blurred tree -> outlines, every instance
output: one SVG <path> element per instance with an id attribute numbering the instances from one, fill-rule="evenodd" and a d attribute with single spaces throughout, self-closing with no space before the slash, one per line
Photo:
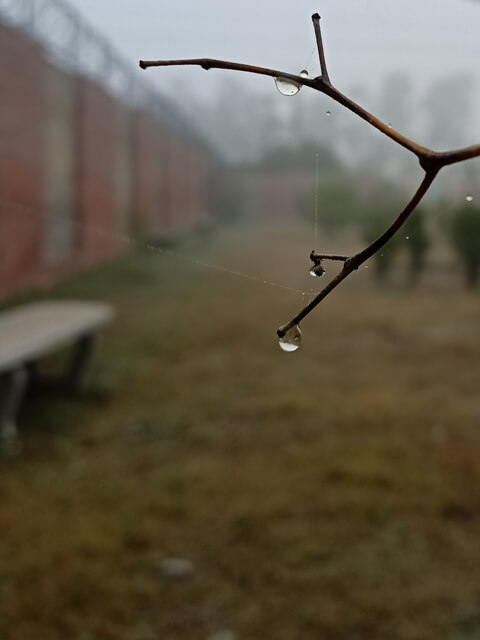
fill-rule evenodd
<path id="1" fill-rule="evenodd" d="M 311 222 L 315 200 L 318 199 L 318 223 L 325 231 L 330 233 L 354 223 L 358 220 L 358 212 L 361 200 L 355 186 L 349 178 L 338 173 L 336 178 L 331 177 L 321 182 L 318 186 L 318 193 L 313 186 L 301 198 L 299 208 L 304 218 Z"/>
<path id="2" fill-rule="evenodd" d="M 245 197 L 245 193 L 235 169 L 224 167 L 216 171 L 214 184 L 212 186 L 210 194 L 210 210 L 216 220 L 221 220 L 225 222 L 235 222 L 245 214 L 246 201 Z"/>
<path id="3" fill-rule="evenodd" d="M 275 169 L 308 172 L 315 174 L 316 168 L 316 159 L 318 153 L 318 166 L 320 174 L 333 173 L 341 170 L 342 166 L 338 158 L 332 149 L 324 145 L 319 145 L 310 143 L 306 143 L 301 145 L 277 145 L 267 150 L 264 154 L 260 162 L 260 167 L 267 169 Z"/>
<path id="4" fill-rule="evenodd" d="M 357 119 L 350 113 L 344 112 L 342 118 L 342 127 L 338 132 L 338 138 L 335 143 L 339 146 L 339 151 L 341 155 L 352 169 L 361 165 L 364 172 L 372 168 L 372 159 L 371 146 L 373 137 L 372 132 L 368 124 L 363 121 Z M 351 86 L 348 92 L 350 97 L 367 109 L 373 109 L 372 98 L 368 88 L 366 84 L 362 83 Z"/>
<path id="5" fill-rule="evenodd" d="M 363 223 L 362 235 L 364 240 L 369 244 L 381 235 L 392 221 L 389 205 L 374 209 L 369 215 L 365 216 Z M 374 273 L 376 280 L 380 283 L 384 283 L 390 273 L 393 261 L 398 251 L 400 244 L 400 239 L 398 235 L 395 235 L 387 242 L 380 252 L 377 252 L 374 257 Z"/>
<path id="6" fill-rule="evenodd" d="M 393 72 L 386 76 L 381 87 L 378 102 L 378 109 L 379 117 L 390 123 L 398 130 L 402 131 L 406 130 L 412 118 L 413 107 L 412 102 L 412 83 L 409 77 L 405 73 L 399 72 Z"/>
<path id="7" fill-rule="evenodd" d="M 411 285 L 417 284 L 419 278 L 425 267 L 426 256 L 430 245 L 429 235 L 427 229 L 424 209 L 418 208 L 407 221 L 404 227 L 404 232 L 407 242 L 406 246 L 409 256 L 409 265 L 408 269 L 409 281 Z"/>
<path id="8" fill-rule="evenodd" d="M 395 71 L 385 76 L 378 92 L 375 111 L 378 116 L 397 130 L 410 137 L 415 137 L 415 112 L 413 86 L 411 77 L 402 72 Z M 391 141 L 382 136 L 373 136 L 369 146 L 371 155 L 370 162 L 371 166 L 375 167 L 376 175 L 380 171 L 383 176 L 398 183 L 409 187 L 417 178 L 417 165 L 407 153 L 391 144 Z"/>
<path id="9" fill-rule="evenodd" d="M 466 204 L 461 207 L 453 211 L 451 222 L 449 229 L 449 235 L 452 246 L 456 251 L 461 262 L 466 286 L 473 289 L 478 283 L 480 272 L 480 208 L 470 204 Z"/>
<path id="10" fill-rule="evenodd" d="M 206 106 L 203 118 L 204 128 L 208 131 L 224 158 L 232 162 L 243 162 L 254 161 L 263 155 L 266 149 L 278 143 L 281 136 L 282 128 L 278 113 L 274 94 L 266 95 L 251 90 L 245 83 L 235 78 L 226 78 L 219 84 L 219 88 L 214 101 Z"/>
<path id="11" fill-rule="evenodd" d="M 445 77 L 440 79 L 431 85 L 424 100 L 424 104 L 428 113 L 426 142 L 434 149 L 450 148 L 459 146 L 468 141 L 471 128 L 474 109 L 474 94 L 475 86 L 471 77 L 467 74 L 456 73 L 455 75 Z"/>

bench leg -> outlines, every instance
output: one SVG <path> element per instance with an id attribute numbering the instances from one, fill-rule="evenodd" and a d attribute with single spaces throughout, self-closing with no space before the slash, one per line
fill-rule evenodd
<path id="1" fill-rule="evenodd" d="M 26 368 L 19 368 L 0 377 L 0 447 L 11 452 L 16 445 L 17 436 L 16 419 L 27 384 L 28 380 L 28 374 Z"/>
<path id="2" fill-rule="evenodd" d="M 96 342 L 94 334 L 90 334 L 81 338 L 76 345 L 67 376 L 67 386 L 73 390 L 80 390 L 86 386 L 89 368 L 93 357 Z"/>

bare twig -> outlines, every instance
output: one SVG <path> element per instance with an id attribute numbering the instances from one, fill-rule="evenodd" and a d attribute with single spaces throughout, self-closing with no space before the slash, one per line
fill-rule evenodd
<path id="1" fill-rule="evenodd" d="M 330 84 L 330 81 L 325 58 L 323 43 L 321 32 L 320 23 L 320 15 L 316 13 L 312 15 L 312 20 L 314 25 L 317 47 L 319 55 L 319 59 L 321 70 L 321 75 L 323 79 L 326 83 Z"/>
<path id="2" fill-rule="evenodd" d="M 310 258 L 313 262 L 317 262 L 322 260 L 341 261 L 346 262 L 349 258 L 349 256 L 340 255 L 334 254 L 320 254 L 314 251 L 311 251 Z"/>
<path id="3" fill-rule="evenodd" d="M 283 337 L 288 330 L 302 320 L 332 291 L 349 275 L 381 249 L 400 229 L 425 195 L 441 168 L 480 156 L 480 144 L 460 149 L 442 152 L 433 151 L 404 136 L 343 94 L 331 84 L 327 68 L 320 26 L 320 17 L 317 13 L 312 16 L 321 70 L 321 76 L 312 79 L 302 76 L 262 67 L 207 58 L 175 60 L 140 61 L 140 68 L 145 69 L 152 67 L 188 65 L 198 65 L 207 70 L 213 68 L 234 70 L 290 80 L 299 86 L 307 86 L 325 94 L 352 112 L 398 144 L 417 156 L 419 162 L 425 173 L 423 180 L 413 197 L 393 223 L 381 236 L 360 252 L 350 257 L 330 254 L 318 254 L 313 250 L 310 257 L 316 264 L 324 259 L 344 262 L 343 268 L 309 304 L 289 322 L 277 330 L 278 337 Z"/>

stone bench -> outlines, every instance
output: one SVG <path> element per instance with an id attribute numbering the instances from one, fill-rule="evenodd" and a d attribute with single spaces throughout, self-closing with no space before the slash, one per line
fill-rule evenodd
<path id="1" fill-rule="evenodd" d="M 16 417 L 29 379 L 35 375 L 36 365 L 41 358 L 63 347 L 74 344 L 73 356 L 64 380 L 72 388 L 79 388 L 85 383 L 88 367 L 93 354 L 96 332 L 112 320 L 114 312 L 111 306 L 104 303 L 72 301 L 57 301 L 26 304 L 0 313 L 0 440 L 14 440 L 16 436 Z"/>

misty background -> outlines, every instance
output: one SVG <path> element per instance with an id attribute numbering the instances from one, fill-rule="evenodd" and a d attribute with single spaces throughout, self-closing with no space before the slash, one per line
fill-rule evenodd
<path id="1" fill-rule="evenodd" d="M 426 146 L 440 150 L 464 146 L 480 139 L 479 81 L 480 27 L 480 3 L 463 0 L 440 0 L 399 2 L 379 0 L 304 2 L 246 2 L 235 4 L 211 0 L 200 3 L 185 0 L 173 3 L 144 0 L 135 3 L 114 1 L 76 0 L 72 3 L 121 50 L 133 65 L 142 59 L 167 59 L 197 57 L 213 57 L 265 66 L 296 73 L 306 68 L 311 76 L 319 75 L 319 67 L 310 15 L 320 11 L 330 77 L 337 88 L 404 134 Z M 147 81 L 169 96 L 230 163 L 253 163 L 274 149 L 309 147 L 314 167 L 314 147 L 329 148 L 347 169 L 382 175 L 411 189 L 420 174 L 414 158 L 326 97 L 305 88 L 295 97 L 285 98 L 277 92 L 271 79 L 215 69 L 207 73 L 198 67 L 152 69 L 146 72 Z M 432 192 L 436 196 L 474 190 L 473 177 L 479 165 L 478 161 L 453 169 L 441 176 Z"/>
<path id="2" fill-rule="evenodd" d="M 430 192 L 396 235 L 301 322 L 302 342 L 279 343 L 276 330 L 303 309 L 341 268 L 341 263 L 324 260 L 325 277 L 312 277 L 311 250 L 351 257 L 385 232 L 425 176 L 414 156 L 320 93 L 304 88 L 292 98 L 280 94 L 271 78 L 193 67 L 140 70 L 138 59 L 213 57 L 315 76 L 319 73 L 311 15 L 320 12 L 330 77 L 337 88 L 403 134 L 438 151 L 480 142 L 480 2 L 461 0 L 354 0 L 230 2 L 181 0 L 0 0 L 0 368 L 0 621 L 1 640 L 219 640 L 315 638 L 334 640 L 474 640 L 480 638 L 480 367 L 480 158 L 441 170 Z M 102 331 L 86 388 L 70 389 L 72 354 L 47 315 L 33 323 L 30 305 L 72 302 L 107 304 L 113 321 Z M 31 339 L 47 332 L 51 351 L 32 354 Z M 24 355 L 11 365 L 9 335 Z"/>
<path id="3" fill-rule="evenodd" d="M 210 1 L 199 3 L 185 0 L 173 3 L 144 0 L 134 3 L 122 0 L 113 1 L 75 0 L 73 4 L 136 65 L 139 59 L 213 57 L 270 67 L 295 73 L 306 67 L 312 77 L 319 74 L 319 68 L 310 16 L 316 11 L 320 12 L 328 66 L 335 86 L 399 130 L 422 143 L 440 148 L 461 145 L 480 136 L 480 120 L 478 108 L 480 3 L 463 0 L 441 0 L 396 2 L 383 0 L 304 2 L 294 3 L 266 1 L 259 4 L 250 0 L 239 4 Z M 148 80 L 189 110 L 216 138 L 220 146 L 234 159 L 255 156 L 263 145 L 307 135 L 327 138 L 342 132 L 352 139 L 352 125 L 348 115 L 330 101 L 306 90 L 294 99 L 281 101 L 269 79 L 226 71 L 184 67 L 148 70 Z M 331 108 L 334 125 L 324 122 L 325 108 Z"/>

